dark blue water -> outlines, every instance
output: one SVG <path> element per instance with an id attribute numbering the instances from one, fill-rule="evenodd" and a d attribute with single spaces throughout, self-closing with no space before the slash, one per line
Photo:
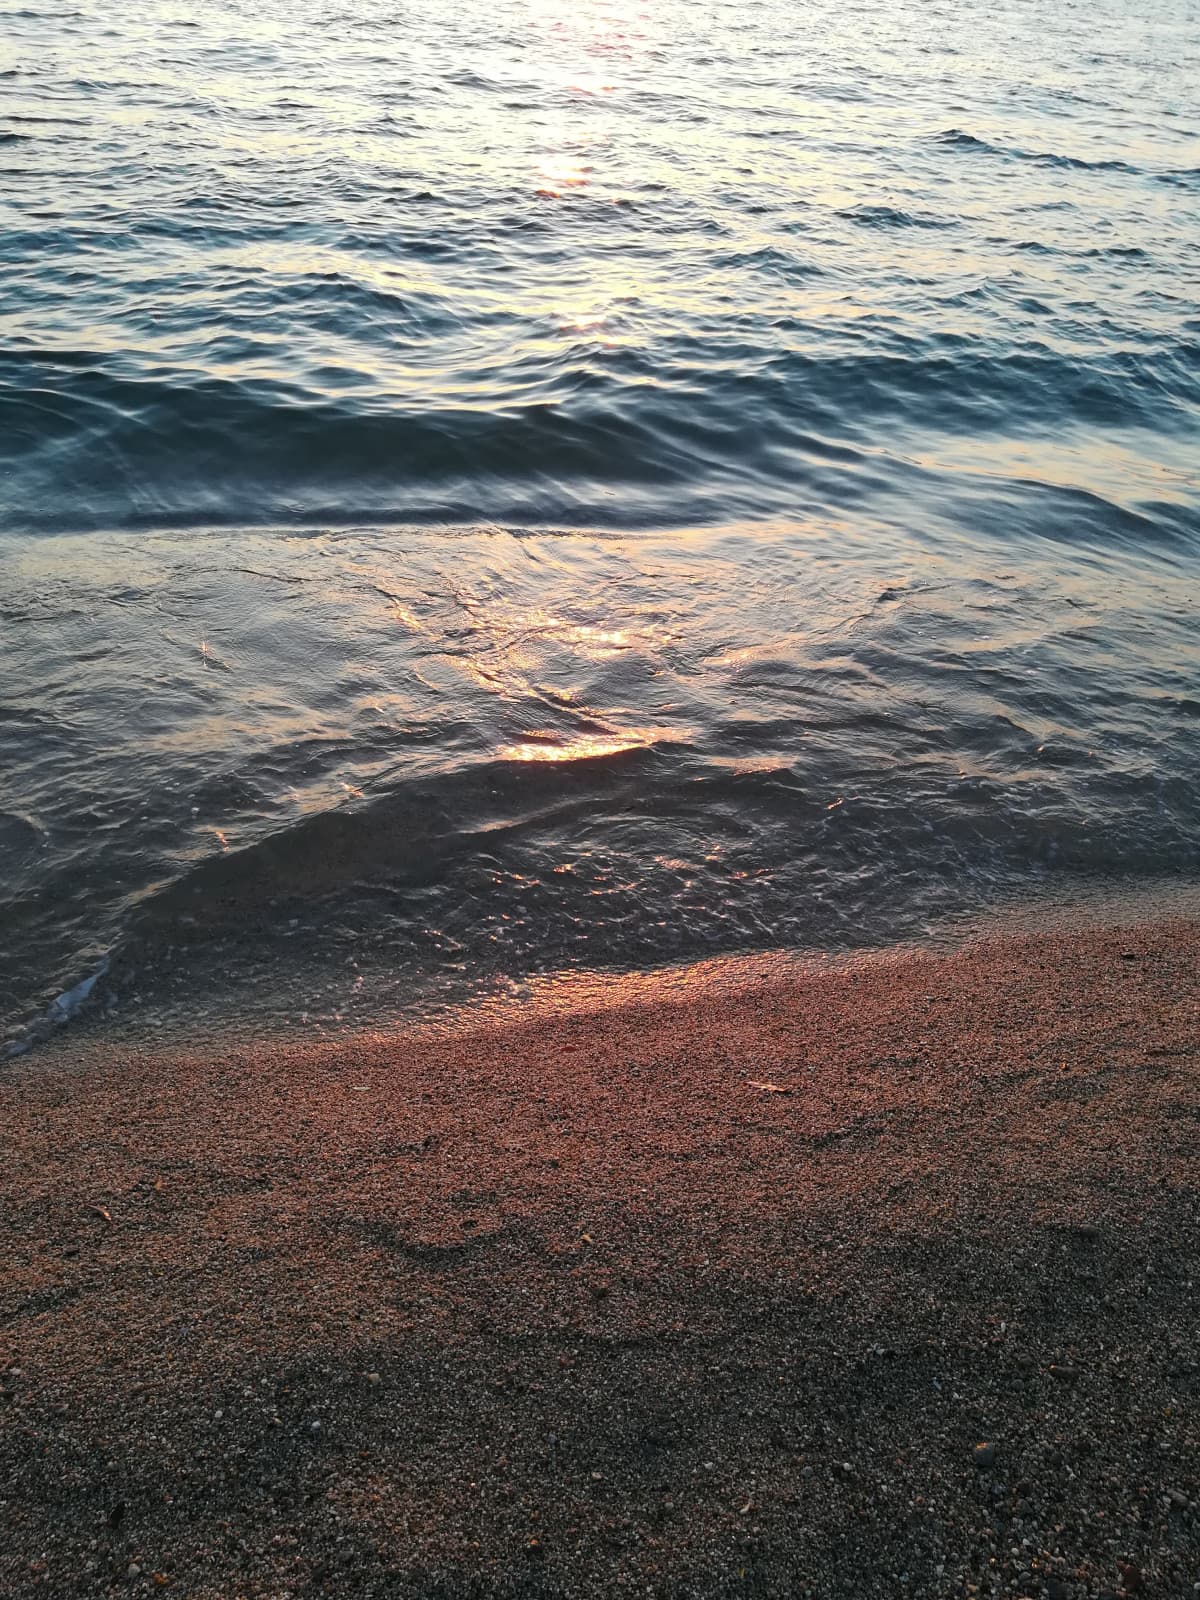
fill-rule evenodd
<path id="1" fill-rule="evenodd" d="M 397 972 L 414 990 L 447 974 L 678 959 L 722 949 L 886 943 L 1001 897 L 1118 875 L 1157 882 L 1196 875 L 1200 792 L 1200 13 L 1195 4 L 1001 5 L 571 4 L 126 5 L 29 4 L 0 11 L 0 1012 L 20 1019 L 112 953 L 119 1002 L 155 964 L 262 971 L 298 949 Z"/>

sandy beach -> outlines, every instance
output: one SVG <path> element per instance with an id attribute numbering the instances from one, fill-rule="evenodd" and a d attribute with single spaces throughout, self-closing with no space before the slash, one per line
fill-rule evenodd
<path id="1" fill-rule="evenodd" d="M 604 1006 L 481 1019 L 440 1035 L 394 1031 L 318 1045 L 265 1040 L 133 1048 L 62 1036 L 0 1072 L 3 1167 L 0 1316 L 0 1591 L 5 1595 L 355 1596 L 648 1595 L 1170 1597 L 1200 1589 L 1200 1297 L 1195 1288 L 1200 1240 L 1200 924 L 1182 922 L 1000 940 L 713 992 L 702 983 L 658 996 L 643 980 Z"/>

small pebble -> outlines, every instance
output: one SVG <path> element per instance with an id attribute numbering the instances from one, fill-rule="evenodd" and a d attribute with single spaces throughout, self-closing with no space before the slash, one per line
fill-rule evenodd
<path id="1" fill-rule="evenodd" d="M 996 1456 L 996 1448 L 993 1442 L 982 1442 L 975 1445 L 973 1452 L 973 1460 L 977 1468 L 984 1469 L 989 1468 L 994 1464 Z"/>

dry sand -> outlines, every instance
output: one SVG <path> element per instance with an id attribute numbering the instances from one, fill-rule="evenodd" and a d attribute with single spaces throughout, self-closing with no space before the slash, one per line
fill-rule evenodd
<path id="1" fill-rule="evenodd" d="M 1184 1596 L 1200 1588 L 1199 1268 L 1200 924 L 1034 937 L 671 998 L 631 985 L 627 1004 L 466 1025 L 445 1039 L 398 1032 L 317 1046 L 209 1043 L 203 1051 L 81 1048 L 67 1035 L 1 1072 L 0 1591 L 3 1595 L 491 1595 Z"/>

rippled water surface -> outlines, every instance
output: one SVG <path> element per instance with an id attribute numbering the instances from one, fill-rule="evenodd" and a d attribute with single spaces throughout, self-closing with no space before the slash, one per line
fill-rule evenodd
<path id="1" fill-rule="evenodd" d="M 286 950 L 335 951 L 350 989 L 370 962 L 416 989 L 447 974 L 676 959 L 724 949 L 883 943 L 1003 895 L 1116 874 L 1154 880 L 1196 875 L 1200 850 L 1200 9 L 1180 0 L 1150 6 L 1015 4 L 556 3 L 137 6 L 0 5 L 0 1012 L 17 1019 L 121 950 L 106 984 L 123 1005 L 149 964 L 264 963 Z"/>

